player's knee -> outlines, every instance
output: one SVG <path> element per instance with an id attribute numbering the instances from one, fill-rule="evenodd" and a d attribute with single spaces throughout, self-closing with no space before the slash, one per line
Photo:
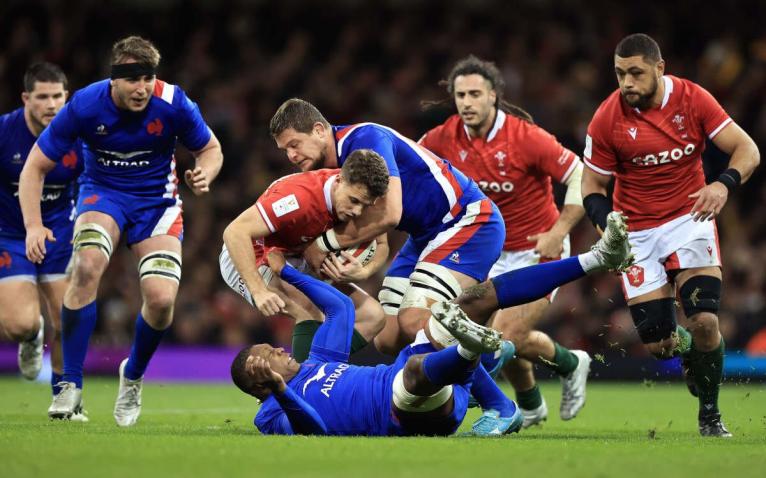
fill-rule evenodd
<path id="1" fill-rule="evenodd" d="M 675 302 L 673 298 L 663 298 L 636 304 L 629 306 L 634 325 L 642 342 L 649 348 L 648 344 L 653 344 L 662 343 L 673 336 L 677 326 L 675 308 Z"/>
<path id="2" fill-rule="evenodd" d="M 176 294 L 174 287 L 170 287 L 170 284 L 159 284 L 148 287 L 144 287 L 144 305 L 154 314 L 169 315 L 173 308 Z"/>
<path id="3" fill-rule="evenodd" d="M 415 337 L 418 331 L 423 328 L 431 315 L 429 310 L 423 309 L 412 308 L 410 309 L 401 309 L 397 319 L 399 327 L 400 334 L 407 343 L 411 342 Z"/>
<path id="4" fill-rule="evenodd" d="M 373 336 L 378 334 L 382 330 L 385 325 L 385 313 L 382 306 L 376 301 L 370 298 L 369 300 L 365 300 L 356 310 L 356 318 L 357 325 L 363 325 L 365 329 L 371 332 Z"/>
<path id="5" fill-rule="evenodd" d="M 419 390 L 417 384 L 410 384 L 404 379 L 407 373 L 406 368 L 395 375 L 392 389 L 394 406 L 400 410 L 410 412 L 426 412 L 435 410 L 448 402 L 452 396 L 453 390 L 452 385 L 429 390 L 427 389 Z"/>
<path id="6" fill-rule="evenodd" d="M 676 341 L 673 337 L 650 343 L 646 343 L 645 346 L 648 352 L 652 354 L 657 359 L 661 360 L 672 359 L 675 355 Z"/>
<path id="7" fill-rule="evenodd" d="M 719 330 L 719 325 L 717 315 L 709 312 L 699 312 L 689 319 L 691 323 L 688 328 L 688 329 L 697 340 L 702 341 L 706 341 L 707 338 L 717 337 Z"/>
<path id="8" fill-rule="evenodd" d="M 27 313 L 22 316 L 18 316 L 13 320 L 4 320 L 2 325 L 9 340 L 16 342 L 26 341 L 34 337 L 39 330 L 39 316 L 35 316 Z"/>
<path id="9" fill-rule="evenodd" d="M 412 393 L 416 393 L 417 390 L 423 386 L 423 382 L 427 380 L 423 371 L 423 362 L 425 355 L 421 354 L 409 357 L 403 369 L 403 373 L 402 378 L 405 388 Z"/>
<path id="10" fill-rule="evenodd" d="M 679 293 L 686 316 L 693 321 L 695 315 L 702 313 L 715 316 L 718 312 L 720 305 L 722 282 L 719 278 L 710 276 L 700 275 L 689 278 L 682 286 Z"/>
<path id="11" fill-rule="evenodd" d="M 80 289 L 88 289 L 97 287 L 101 277 L 108 263 L 104 255 L 93 249 L 87 249 L 76 252 L 72 267 L 70 283 L 74 287 Z"/>

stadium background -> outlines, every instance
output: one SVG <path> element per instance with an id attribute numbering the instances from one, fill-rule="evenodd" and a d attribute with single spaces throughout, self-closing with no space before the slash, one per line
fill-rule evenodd
<path id="1" fill-rule="evenodd" d="M 573 151 L 582 152 L 586 126 L 599 103 L 616 87 L 612 66 L 613 46 L 626 34 L 640 30 L 653 36 L 662 48 L 669 73 L 694 80 L 709 89 L 735 120 L 766 150 L 766 37 L 760 20 L 766 17 L 766 5 L 757 1 L 730 2 L 709 10 L 692 1 L 627 3 L 533 0 L 506 2 L 475 0 L 471 2 L 410 0 L 318 2 L 244 0 L 183 2 L 174 0 L 93 1 L 4 1 L 0 5 L 0 111 L 7 112 L 19 106 L 23 72 L 29 63 L 42 59 L 60 64 L 69 77 L 71 92 L 107 75 L 109 47 L 115 39 L 134 32 L 154 40 L 163 55 L 159 78 L 181 85 L 196 102 L 221 141 L 226 161 L 210 195 L 197 199 L 182 185 L 185 208 L 184 277 L 177 301 L 174 326 L 160 349 L 218 356 L 249 341 L 290 342 L 291 322 L 287 319 L 265 320 L 226 287 L 219 275 L 217 260 L 223 228 L 277 177 L 292 172 L 268 135 L 268 120 L 282 100 L 296 95 L 314 102 L 332 123 L 379 121 L 415 139 L 449 115 L 449 109 L 421 110 L 420 101 L 445 97 L 438 83 L 456 60 L 470 53 L 495 61 L 507 79 L 506 98 L 528 110 L 540 124 Z M 729 348 L 766 355 L 765 281 L 766 217 L 759 207 L 766 197 L 763 167 L 731 198 L 718 222 L 725 264 L 721 328 Z M 564 286 L 548 313 L 543 328 L 564 345 L 602 355 L 612 369 L 602 368 L 603 376 L 647 373 L 645 365 L 651 362 L 639 344 L 616 277 L 600 276 Z M 93 370 L 112 373 L 130 342 L 140 298 L 134 257 L 126 248 L 119 248 L 99 292 L 100 318 L 87 365 Z M 583 251 L 596 237 L 587 219 L 573 231 L 573 252 Z M 715 178 L 727 160 L 711 149 L 706 154 L 706 172 Z M 4 371 L 15 373 L 15 345 L 0 345 Z M 765 359 L 740 362 L 740 372 L 751 375 L 766 373 Z M 382 274 L 363 285 L 375 294 Z M 179 170 L 189 166 L 189 154 L 180 153 Z"/>

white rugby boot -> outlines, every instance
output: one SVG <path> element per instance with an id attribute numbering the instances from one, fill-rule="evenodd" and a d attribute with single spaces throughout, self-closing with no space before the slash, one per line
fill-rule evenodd
<path id="1" fill-rule="evenodd" d="M 575 417 L 585 404 L 587 379 L 590 368 L 591 359 L 587 352 L 580 350 L 571 350 L 578 358 L 578 365 L 567 377 L 561 377 L 562 389 L 562 397 L 560 407 L 560 416 L 562 420 L 569 420 Z"/>
<path id="2" fill-rule="evenodd" d="M 526 429 L 532 426 L 540 424 L 547 420 L 548 414 L 548 410 L 546 402 L 544 397 L 540 406 L 534 409 L 528 410 L 520 408 L 523 418 L 522 428 Z"/>
<path id="3" fill-rule="evenodd" d="M 607 217 L 607 224 L 602 236 L 597 243 L 591 247 L 591 251 L 596 257 L 603 270 L 623 272 L 633 264 L 635 260 L 634 256 L 631 252 L 631 246 L 628 240 L 627 217 L 620 212 L 612 211 Z"/>
<path id="4" fill-rule="evenodd" d="M 69 420 L 81 408 L 82 398 L 82 390 L 77 388 L 75 383 L 62 381 L 57 384 L 61 389 L 59 393 L 53 397 L 53 401 L 48 410 L 48 416 L 52 419 L 58 419 Z"/>
<path id="5" fill-rule="evenodd" d="M 25 379 L 30 380 L 36 379 L 40 372 L 43 364 L 44 328 L 43 316 L 39 316 L 39 330 L 36 336 L 32 339 L 27 341 L 23 341 L 19 343 L 18 352 L 18 365 L 22 375 Z"/>
<path id="6" fill-rule="evenodd" d="M 495 330 L 483 326 L 471 321 L 465 313 L 453 302 L 437 302 L 431 306 L 431 311 L 434 318 L 455 337 L 460 344 L 467 349 L 478 354 L 495 352 L 502 347 L 501 333 Z"/>
<path id="7" fill-rule="evenodd" d="M 133 426 L 137 421 L 140 415 L 141 409 L 141 396 L 143 381 L 143 377 L 135 380 L 131 380 L 125 377 L 124 372 L 128 359 L 126 358 L 121 363 L 119 369 L 119 388 L 114 410 L 114 417 L 118 425 L 124 427 Z"/>

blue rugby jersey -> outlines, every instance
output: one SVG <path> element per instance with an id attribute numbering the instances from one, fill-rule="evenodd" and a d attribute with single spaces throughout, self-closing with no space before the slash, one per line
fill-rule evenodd
<path id="1" fill-rule="evenodd" d="M 25 121 L 23 107 L 0 117 L 0 235 L 15 238 L 24 238 L 26 234 L 18 196 L 19 178 L 28 155 L 37 138 L 31 133 Z M 46 175 L 41 200 L 41 210 L 43 224 L 54 231 L 71 224 L 73 220 L 73 212 L 76 180 L 82 169 L 81 150 L 78 143 L 74 143 L 68 149 L 64 149 L 61 155 L 56 157 L 58 165 Z"/>
<path id="2" fill-rule="evenodd" d="M 82 140 L 85 169 L 80 180 L 81 184 L 94 184 L 138 196 L 177 198 L 177 182 L 174 154 L 177 140 L 192 151 L 199 150 L 207 144 L 212 134 L 201 115 L 197 104 L 191 101 L 180 87 L 166 83 L 158 79 L 148 104 L 142 112 L 134 112 L 118 109 L 111 97 L 110 80 L 102 80 L 79 90 L 40 136 L 38 146 L 49 159 L 58 161 L 78 137 Z"/>
<path id="3" fill-rule="evenodd" d="M 437 156 L 425 148 L 390 128 L 373 123 L 362 123 L 353 125 L 333 127 L 339 166 L 343 164 L 350 153 L 358 149 L 372 149 L 385 159 L 391 176 L 400 178 L 402 185 L 402 215 L 397 229 L 407 232 L 414 236 L 421 236 L 433 234 L 456 217 L 466 205 L 486 197 L 475 182 L 445 160 Z"/>
<path id="4" fill-rule="evenodd" d="M 403 364 L 368 367 L 347 364 L 353 331 L 355 311 L 350 299 L 329 285 L 299 272 L 291 267 L 284 267 L 282 278 L 306 294 L 325 314 L 325 321 L 315 335 L 308 360 L 302 364 L 297 375 L 286 384 L 304 403 L 295 403 L 286 396 L 281 401 L 287 401 L 290 408 L 302 408 L 308 412 L 292 417 L 293 421 L 309 415 L 317 415 L 321 420 L 328 435 L 389 435 L 396 432 L 390 421 L 393 379 Z M 295 434 L 286 412 L 273 395 L 264 401 L 255 418 L 255 424 L 263 434 Z"/>

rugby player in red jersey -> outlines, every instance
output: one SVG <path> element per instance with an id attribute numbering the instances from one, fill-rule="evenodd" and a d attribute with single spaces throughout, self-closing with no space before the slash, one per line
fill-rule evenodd
<path id="1" fill-rule="evenodd" d="M 576 154 L 561 145 L 556 138 L 535 124 L 527 112 L 503 100 L 504 80 L 495 65 L 471 55 L 461 60 L 453 67 L 446 82 L 447 90 L 457 110 L 446 122 L 428 131 L 419 142 L 436 154 L 447 159 L 476 182 L 501 211 L 506 226 L 506 237 L 501 255 L 489 273 L 490 279 L 511 270 L 570 256 L 569 231 L 584 215 L 580 190 L 582 164 Z M 570 351 L 554 341 L 547 334 L 534 330 L 556 292 L 530 303 L 498 311 L 493 318 L 493 326 L 516 345 L 516 359 L 510 360 L 504 369 L 516 392 L 517 400 L 524 416 L 524 428 L 539 423 L 547 418 L 547 406 L 534 379 L 531 361 L 549 367 L 561 377 L 563 386 L 560 414 L 563 420 L 573 419 L 585 403 L 585 387 L 591 359 L 585 351 Z M 567 193 L 561 213 L 555 205 L 551 180 L 567 185 Z"/>
<path id="2" fill-rule="evenodd" d="M 615 49 L 614 64 L 619 87 L 598 108 L 588 128 L 584 157 L 587 167 L 583 175 L 582 188 L 586 210 L 594 225 L 603 229 L 607 214 L 613 209 L 623 211 L 629 218 L 629 237 L 637 262 L 621 275 L 624 292 L 637 330 L 648 351 L 661 360 L 681 356 L 690 391 L 699 398 L 699 430 L 702 436 L 731 437 L 722 421 L 718 405 L 719 389 L 723 373 L 724 345 L 717 319 L 722 283 L 720 248 L 714 219 L 720 212 L 732 192 L 751 176 L 759 161 L 759 152 L 753 140 L 734 122 L 710 93 L 691 81 L 665 74 L 665 65 L 658 44 L 646 34 L 632 34 L 621 40 Z M 710 184 L 705 184 L 701 156 L 708 138 L 730 158 L 729 168 Z M 688 320 L 687 328 L 677 325 L 674 301 L 677 295 Z M 611 178 L 615 178 L 613 204 L 605 195 Z"/>
<path id="3" fill-rule="evenodd" d="M 290 175 L 275 181 L 254 204 L 231 223 L 224 232 L 224 247 L 219 257 L 221 273 L 227 284 L 267 317 L 283 312 L 297 320 L 293 335 L 293 355 L 299 363 L 307 358 L 313 336 L 321 322 L 313 320 L 321 315 L 305 296 L 275 276 L 266 263 L 265 252 L 275 248 L 300 263 L 303 250 L 320 235 L 338 223 L 350 221 L 387 192 L 388 186 L 388 170 L 382 158 L 372 150 L 355 150 L 341 169 L 323 169 Z M 383 328 L 384 316 L 381 306 L 362 290 L 352 284 L 343 288 L 355 302 L 357 317 L 352 352 L 362 348 Z M 389 254 L 385 235 L 377 237 L 378 245 L 375 255 L 365 267 L 353 257 L 346 257 L 347 263 L 333 259 L 333 264 L 352 280 L 364 280 L 383 265 Z"/>

